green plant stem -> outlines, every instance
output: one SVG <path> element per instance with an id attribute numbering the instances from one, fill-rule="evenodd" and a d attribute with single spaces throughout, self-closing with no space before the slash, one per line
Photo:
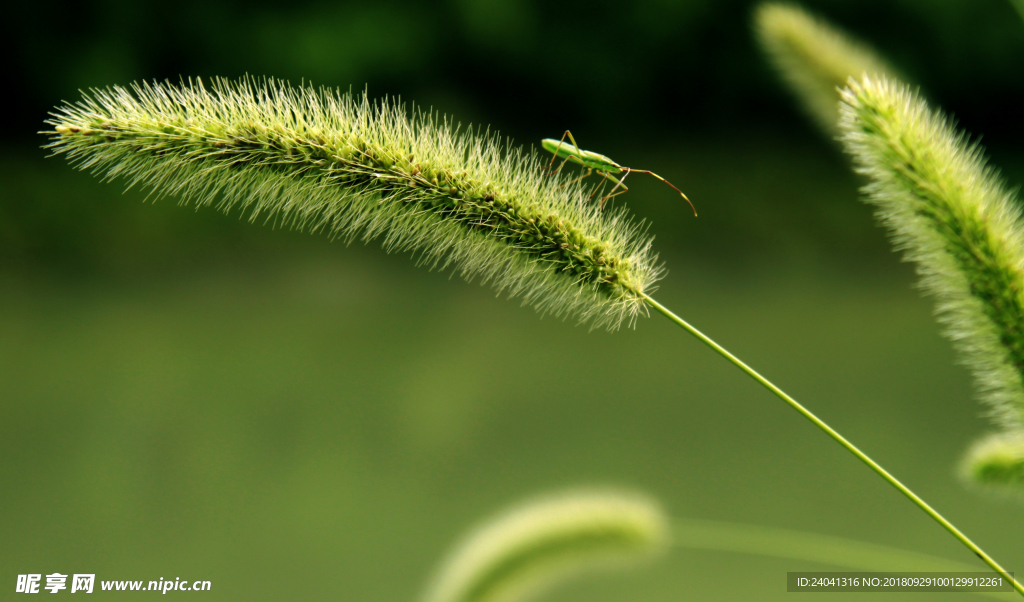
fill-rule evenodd
<path id="1" fill-rule="evenodd" d="M 718 353 L 788 404 L 845 448 L 898 490 L 943 527 L 995 571 L 1012 583 L 1017 592 L 1024 596 L 1024 587 L 1018 582 L 1000 565 L 937 511 L 866 454 L 794 399 L 731 353 L 694 327 L 646 294 L 640 293 L 647 303 Z"/>

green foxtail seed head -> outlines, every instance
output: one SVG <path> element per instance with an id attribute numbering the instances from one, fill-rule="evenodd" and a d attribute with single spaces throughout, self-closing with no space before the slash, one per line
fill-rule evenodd
<path id="1" fill-rule="evenodd" d="M 295 87 L 278 81 L 247 78 L 236 82 L 218 79 L 208 89 L 199 78 L 179 84 L 143 83 L 92 91 L 74 104 L 65 104 L 52 114 L 49 147 L 78 167 L 109 179 L 120 177 L 159 196 L 175 195 L 183 202 L 248 212 L 249 217 L 326 233 L 347 240 L 381 237 L 386 250 L 411 250 L 430 268 L 452 268 L 468 279 L 476 277 L 549 313 L 574 316 L 595 326 L 617 327 L 644 310 L 640 292 L 648 292 L 663 272 L 650 248 L 650 241 L 622 210 L 602 212 L 579 185 L 568 185 L 564 177 L 543 175 L 539 159 L 508 146 L 492 134 L 460 130 L 437 114 L 407 113 L 403 106 L 321 88 Z"/>
<path id="2" fill-rule="evenodd" d="M 755 35 L 777 70 L 804 106 L 806 111 L 829 136 L 837 135 L 839 89 L 845 87 L 848 77 L 859 77 L 864 74 L 890 74 L 894 72 L 867 44 L 853 38 L 821 19 L 810 14 L 795 5 L 768 3 L 759 6 L 755 12 Z"/>
<path id="3" fill-rule="evenodd" d="M 884 78 L 866 77 L 859 82 L 852 80 L 843 92 L 840 124 L 846 149 L 854 158 L 856 170 L 870 180 L 863 191 L 908 261 L 916 262 L 923 288 L 938 298 L 938 311 L 949 336 L 960 349 L 995 417 L 1009 430 L 1020 430 L 1024 424 L 1024 233 L 1024 225 L 1015 199 L 985 162 L 980 146 L 968 143 L 965 135 L 954 130 L 947 119 L 899 82 Z"/>
<path id="4" fill-rule="evenodd" d="M 640 495 L 611 492 L 570 492 L 538 499 L 517 507 L 486 523 L 472 533 L 450 556 L 428 590 L 423 602 L 510 602 L 524 599 L 550 584 L 580 571 L 644 558 L 664 549 L 668 542 L 668 522 L 656 504 Z"/>
<path id="5" fill-rule="evenodd" d="M 967 453 L 962 466 L 962 474 L 968 481 L 987 486 L 1024 488 L 1024 434 L 1017 432 L 1003 432 L 989 435 L 977 441 Z"/>

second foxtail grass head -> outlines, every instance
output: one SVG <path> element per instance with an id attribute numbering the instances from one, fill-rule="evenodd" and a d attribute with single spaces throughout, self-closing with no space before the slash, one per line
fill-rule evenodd
<path id="1" fill-rule="evenodd" d="M 906 258 L 916 264 L 923 288 L 937 297 L 940 319 L 946 326 L 948 335 L 959 348 L 997 422 L 1011 433 L 1024 429 L 1024 221 L 1016 199 L 986 163 L 979 145 L 970 143 L 943 116 L 902 83 L 886 78 L 866 77 L 858 81 L 852 80 L 843 92 L 841 128 L 846 149 L 853 156 L 856 169 L 870 180 L 864 191 Z"/>
<path id="2" fill-rule="evenodd" d="M 759 5 L 754 14 L 755 33 L 761 47 L 809 115 L 825 133 L 831 136 L 837 135 L 839 90 L 844 87 L 849 77 L 892 74 L 895 70 L 866 43 L 855 38 L 824 20 L 794 5 L 770 2 Z"/>
<path id="3" fill-rule="evenodd" d="M 234 82 L 218 78 L 209 87 L 197 78 L 180 84 L 144 83 L 93 91 L 75 103 L 67 103 L 52 114 L 49 148 L 82 169 L 149 189 L 156 196 L 176 196 L 181 202 L 247 212 L 249 217 L 326 233 L 345 240 L 381 238 L 386 250 L 411 251 L 428 267 L 453 269 L 469 279 L 478 278 L 548 314 L 571 315 L 594 326 L 617 327 L 645 310 L 643 296 L 663 273 L 648 238 L 623 210 L 601 211 L 581 187 L 558 175 L 545 175 L 537 157 L 512 148 L 492 134 L 460 129 L 437 114 L 409 111 L 397 103 L 320 88 L 294 87 L 278 81 L 249 78 Z"/>
<path id="4" fill-rule="evenodd" d="M 978 146 L 967 144 L 965 135 L 954 130 L 942 115 L 928 108 L 918 92 L 912 93 L 892 75 L 893 71 L 868 45 L 794 6 L 768 3 L 756 10 L 756 32 L 765 51 L 823 131 L 830 135 L 840 134 L 861 172 L 870 177 L 869 198 L 878 207 L 882 222 L 891 228 L 896 243 L 919 268 L 925 289 L 939 297 L 939 312 L 962 351 L 1003 433 L 982 440 L 969 451 L 961 474 L 978 484 L 1021 487 L 1024 461 L 1020 443 L 1024 426 L 1024 351 L 1020 325 L 1022 288 L 1020 238 L 1022 229 L 1016 204 L 990 168 L 986 167 Z M 837 112 L 839 92 L 851 77 L 854 82 L 842 96 L 842 110 Z"/>

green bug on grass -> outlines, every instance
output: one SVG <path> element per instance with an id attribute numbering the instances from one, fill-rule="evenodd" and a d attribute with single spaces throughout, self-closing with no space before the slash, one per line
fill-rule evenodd
<path id="1" fill-rule="evenodd" d="M 581 150 L 568 129 L 560 140 L 550 139 L 544 139 L 541 143 L 543 148 L 553 154 L 552 160 L 548 167 L 548 172 L 553 173 L 559 171 L 566 162 L 571 161 L 580 165 L 587 170 L 584 174 L 570 183 L 584 179 L 596 172 L 601 176 L 615 184 L 610 193 L 600 199 L 601 209 L 608 199 L 628 191 L 624 183 L 625 178 L 631 173 L 646 173 L 660 180 L 678 192 L 690 206 L 696 217 L 697 213 L 692 203 L 685 194 L 665 179 L 652 171 L 629 168 L 621 165 L 606 156 L 590 151 Z M 552 171 L 555 161 L 559 158 L 563 159 L 562 163 L 556 170 Z M 567 136 L 572 146 L 565 142 Z M 617 174 L 622 174 L 621 178 L 615 178 Z"/>

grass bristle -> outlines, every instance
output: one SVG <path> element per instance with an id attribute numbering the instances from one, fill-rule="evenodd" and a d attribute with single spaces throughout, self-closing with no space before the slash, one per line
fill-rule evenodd
<path id="1" fill-rule="evenodd" d="M 622 209 L 603 212 L 580 185 L 569 185 L 562 175 L 544 175 L 539 158 L 511 147 L 493 134 L 458 128 L 437 114 L 405 109 L 402 104 L 323 88 L 295 87 L 279 81 L 248 78 L 235 82 L 217 78 L 208 88 L 200 79 L 170 83 L 144 83 L 91 91 L 76 103 L 64 105 L 52 114 L 49 149 L 105 179 L 119 178 L 158 197 L 175 196 L 183 202 L 245 212 L 248 218 L 331 235 L 346 241 L 380 238 L 388 251 L 411 251 L 430 268 L 455 270 L 468 279 L 478 278 L 548 314 L 571 315 L 596 327 L 616 328 L 645 311 L 640 293 L 648 292 L 663 272 L 650 248 L 650 240 Z"/>

